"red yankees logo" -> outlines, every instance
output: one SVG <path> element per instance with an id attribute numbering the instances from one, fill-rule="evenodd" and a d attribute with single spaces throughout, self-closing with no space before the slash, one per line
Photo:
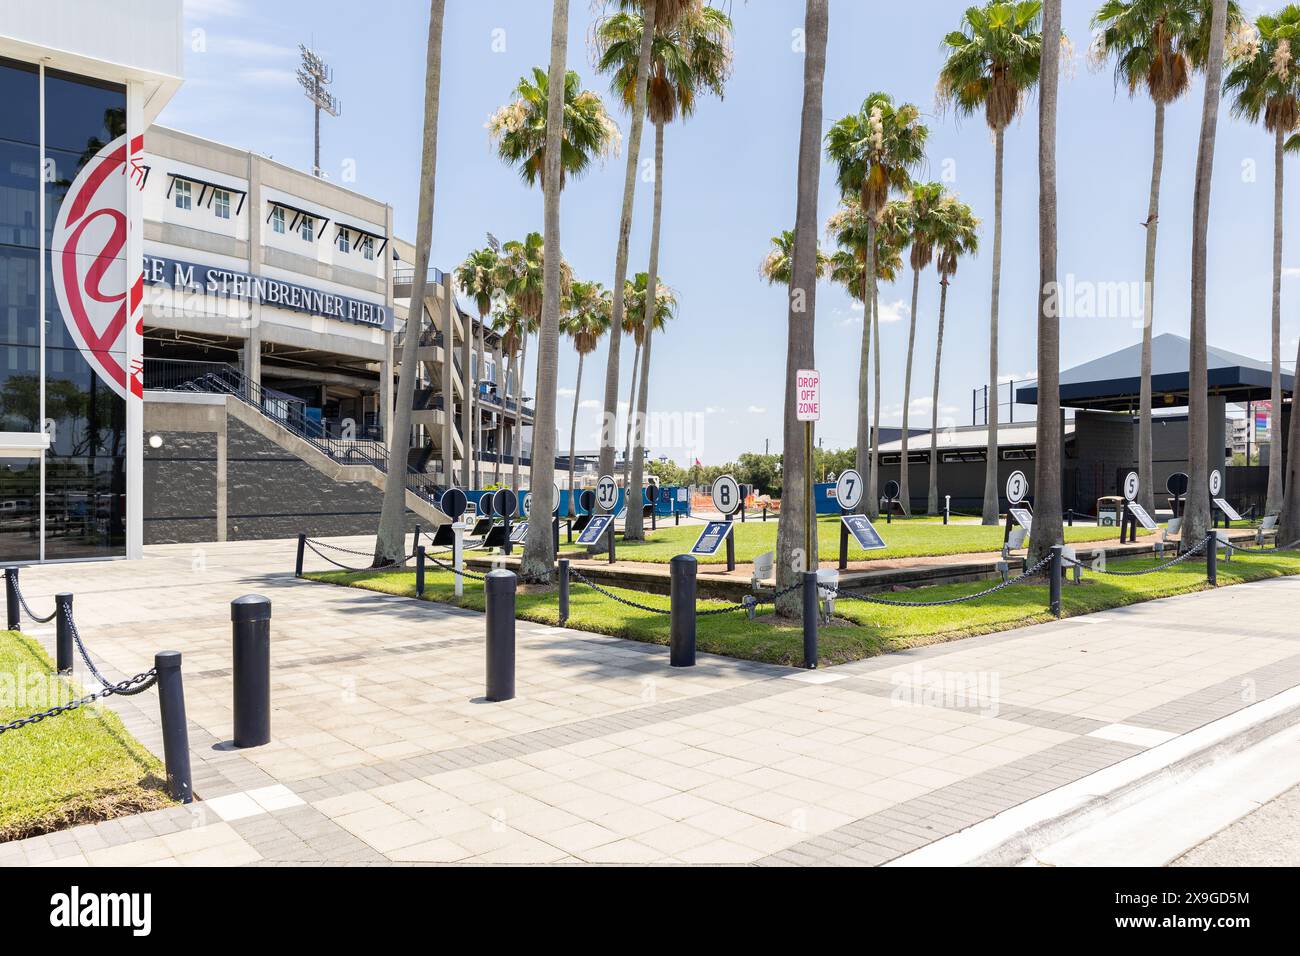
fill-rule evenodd
<path id="1" fill-rule="evenodd" d="M 143 190 L 145 176 L 142 164 L 143 136 L 133 138 L 128 159 L 125 135 L 104 146 L 78 173 L 61 205 L 54 227 L 51 246 L 51 264 L 56 296 L 66 325 L 74 340 L 99 377 L 124 399 L 129 394 L 143 398 L 140 358 L 127 370 L 126 365 L 128 327 L 136 336 L 143 336 L 143 279 L 138 262 L 127 263 L 124 257 L 128 225 L 126 214 L 127 189 Z"/>

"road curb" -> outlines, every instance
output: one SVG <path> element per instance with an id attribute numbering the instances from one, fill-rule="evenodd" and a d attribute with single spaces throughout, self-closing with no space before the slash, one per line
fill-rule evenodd
<path id="1" fill-rule="evenodd" d="M 1294 687 L 1012 808 L 885 864 L 889 866 L 1006 866 L 1032 862 L 1035 848 L 1057 842 L 1083 829 L 1101 817 L 1116 813 L 1208 766 L 1247 749 L 1300 722 L 1300 686 Z"/>

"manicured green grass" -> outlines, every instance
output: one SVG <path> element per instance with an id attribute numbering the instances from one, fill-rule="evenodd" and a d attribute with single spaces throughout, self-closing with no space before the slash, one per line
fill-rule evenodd
<path id="1" fill-rule="evenodd" d="M 161 763 L 127 732 L 120 719 L 105 707 L 94 704 L 0 735 L 0 842 L 166 806 L 171 802 L 163 788 L 165 775 Z M 86 691 L 69 680 L 55 675 L 53 665 L 36 641 L 20 633 L 0 630 L 0 723 L 6 723 L 86 695 Z"/>
<path id="2" fill-rule="evenodd" d="M 930 517 L 915 517 L 886 524 L 883 518 L 874 523 L 888 548 L 869 552 L 858 549 L 850 538 L 848 556 L 851 561 L 930 556 L 999 551 L 1003 543 L 1003 528 L 969 524 L 942 525 L 941 520 Z M 685 521 L 679 526 L 673 526 L 668 518 L 652 533 L 647 528 L 648 540 L 643 542 L 617 542 L 617 555 L 624 560 L 666 564 L 674 556 L 688 552 L 705 526 L 697 520 Z M 776 548 L 777 520 L 751 520 L 734 525 L 736 560 L 741 563 L 751 563 L 755 557 Z M 818 520 L 819 551 L 823 558 L 839 554 L 839 517 L 825 516 Z M 1102 527 L 1066 527 L 1065 543 L 1080 543 L 1118 538 L 1119 529 Z M 716 564 L 726 562 L 725 547 L 714 556 L 701 558 L 701 563 Z"/>
<path id="3" fill-rule="evenodd" d="M 819 651 L 822 664 L 841 663 L 915 646 L 960 638 L 1048 620 L 1046 583 L 1015 585 L 971 602 L 936 608 L 897 608 L 844 599 L 836 603 L 837 623 L 819 630 Z M 802 633 L 799 624 L 776 619 L 767 605 L 753 622 L 740 611 L 698 618 L 697 645 L 700 651 L 771 663 L 798 666 L 802 661 Z M 1066 584 L 1063 589 L 1063 614 L 1071 616 L 1205 588 L 1205 564 L 1193 559 L 1169 569 L 1139 577 L 1115 577 L 1085 572 L 1083 585 Z M 574 581 L 571 588 L 569 627 L 660 644 L 669 642 L 669 617 L 632 608 L 613 601 Z M 1219 586 L 1300 572 L 1300 553 L 1286 552 L 1267 556 L 1240 556 L 1218 565 Z M 308 575 L 312 579 L 414 597 L 414 572 L 326 572 Z M 483 610 L 481 583 L 467 580 L 463 598 L 454 598 L 452 573 L 440 570 L 426 574 L 425 599 Z M 549 624 L 559 624 L 556 593 L 524 587 L 516 598 L 519 618 Z M 991 581 L 925 587 L 878 596 L 897 601 L 931 601 L 959 597 L 986 589 Z M 609 587 L 614 594 L 657 608 L 668 609 L 668 597 Z M 1157 560 L 1150 558 L 1109 562 L 1111 570 L 1137 570 L 1156 566 Z M 721 602 L 700 601 L 699 610 L 722 606 Z"/>

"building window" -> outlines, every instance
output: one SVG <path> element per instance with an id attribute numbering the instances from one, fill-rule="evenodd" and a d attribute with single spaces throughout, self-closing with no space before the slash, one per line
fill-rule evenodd
<path id="1" fill-rule="evenodd" d="M 215 214 L 218 219 L 230 219 L 230 193 L 226 190 L 216 189 L 213 194 L 213 205 Z"/>
<path id="2" fill-rule="evenodd" d="M 299 229 L 300 237 L 305 241 L 310 242 L 314 242 L 315 238 L 315 220 L 309 216 L 304 216 Z"/>
<path id="3" fill-rule="evenodd" d="M 175 208 L 183 210 L 191 210 L 192 206 L 192 186 L 190 182 L 183 180 L 176 180 L 174 184 Z"/>
<path id="4" fill-rule="evenodd" d="M 284 235 L 286 231 L 285 210 L 280 207 L 274 207 L 271 214 L 271 224 L 273 233 Z"/>
<path id="5" fill-rule="evenodd" d="M 361 252 L 365 260 L 369 261 L 373 261 L 375 257 L 374 240 L 372 236 L 365 236 L 360 243 Z"/>
<path id="6" fill-rule="evenodd" d="M 340 229 L 336 240 L 338 251 L 345 253 L 350 252 L 350 238 L 347 229 Z"/>

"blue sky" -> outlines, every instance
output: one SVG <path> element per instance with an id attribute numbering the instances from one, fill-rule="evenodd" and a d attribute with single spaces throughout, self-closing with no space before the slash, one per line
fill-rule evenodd
<path id="1" fill-rule="evenodd" d="M 703 100 L 693 118 L 666 130 L 661 277 L 679 294 L 680 314 L 656 346 L 650 393 L 651 410 L 667 414 L 661 450 L 677 460 L 715 462 L 780 443 L 786 297 L 757 276 L 771 236 L 792 225 L 803 56 L 793 50 L 792 32 L 803 25 L 803 3 L 796 0 L 732 0 L 736 63 L 724 100 Z M 187 0 L 186 82 L 159 122 L 310 168 L 312 114 L 293 78 L 298 42 L 311 42 L 333 65 L 344 115 L 323 121 L 322 165 L 331 177 L 375 197 L 394 204 L 398 233 L 410 239 L 415 232 L 427 9 L 419 0 L 372 0 L 368 3 L 230 0 Z M 942 422 L 970 424 L 972 389 L 986 382 L 993 183 L 993 142 L 981 119 L 939 115 L 933 97 L 943 34 L 959 25 L 963 0 L 890 4 L 831 0 L 824 123 L 856 109 L 867 93 L 880 89 L 920 107 L 931 130 L 925 179 L 942 180 L 984 219 L 982 255 L 963 262 L 950 288 L 940 404 Z M 503 240 L 541 229 L 542 197 L 496 159 L 483 124 L 528 69 L 548 62 L 551 4 L 540 0 L 447 0 L 432 263 L 451 268 L 490 231 Z M 1069 0 L 1064 25 L 1075 47 L 1073 70 L 1061 86 L 1058 151 L 1061 277 L 1084 291 L 1098 284 L 1141 283 L 1152 144 L 1152 105 L 1115 90 L 1109 68 L 1094 73 L 1086 62 L 1092 1 Z M 1268 356 L 1273 175 L 1271 138 L 1225 112 L 1219 126 L 1209 248 L 1209 336 L 1211 344 L 1261 358 Z M 1003 376 L 1033 377 L 1037 299 L 1037 106 L 1034 100 L 1007 132 L 1000 356 Z M 1190 293 L 1190 214 L 1202 85 L 1168 110 L 1154 331 L 1186 334 Z M 817 296 L 817 360 L 823 376 L 825 414 L 819 432 L 827 447 L 846 447 L 853 438 L 861 315 L 842 289 L 823 282 Z M 620 157 L 568 184 L 562 199 L 562 246 L 577 275 L 611 284 L 624 160 Z M 911 275 L 882 291 L 882 420 L 895 425 L 901 417 Z M 1133 315 L 1089 316 L 1083 303 L 1062 325 L 1062 365 L 1067 367 L 1141 340 Z M 928 423 L 939 285 L 932 268 L 922 278 L 911 411 L 913 423 Z M 610 101 L 606 79 L 593 71 L 587 39 L 596 11 L 589 0 L 570 0 L 569 66 L 605 98 L 625 134 L 628 120 Z M 578 445 L 592 446 L 605 365 L 603 346 L 585 367 Z M 1283 357 L 1290 368 L 1300 327 L 1292 309 L 1300 256 L 1287 249 L 1283 290 Z M 632 272 L 646 269 L 652 189 L 638 189 L 632 241 Z M 576 356 L 562 347 L 558 419 L 566 445 Z M 819 222 L 833 213 L 838 197 L 831 167 L 822 165 Z M 620 392 L 626 397 L 632 350 L 626 346 Z M 1249 15 L 1275 8 L 1244 3 Z"/>

